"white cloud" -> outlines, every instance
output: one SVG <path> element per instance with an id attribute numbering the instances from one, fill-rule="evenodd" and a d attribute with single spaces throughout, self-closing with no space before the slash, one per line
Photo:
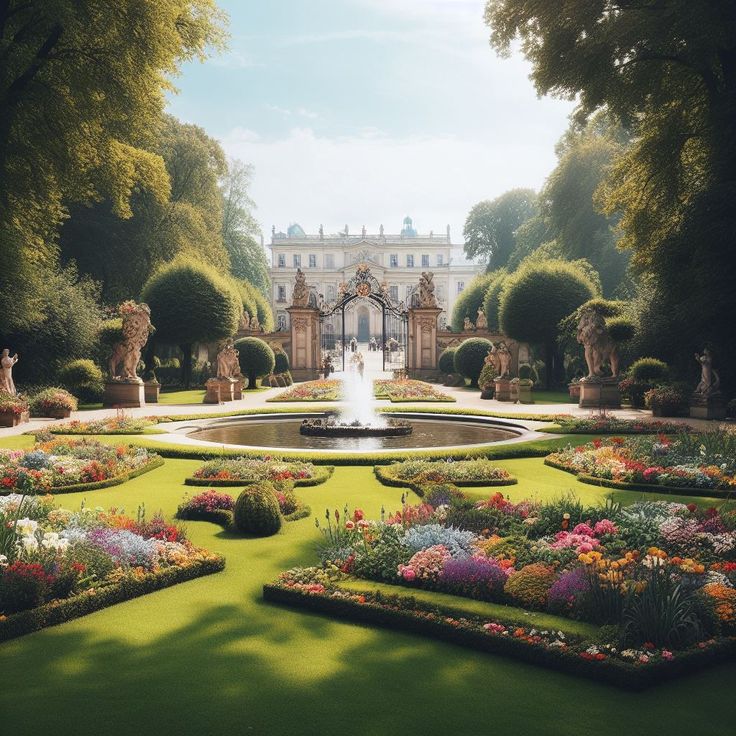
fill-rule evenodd
<path id="1" fill-rule="evenodd" d="M 552 142 L 559 132 L 554 131 L 551 136 L 524 137 L 523 144 L 494 139 L 479 141 L 450 136 L 414 136 L 406 138 L 391 137 L 374 130 L 356 135 L 337 137 L 322 137 L 309 128 L 294 128 L 283 138 L 267 139 L 238 127 L 221 140 L 227 154 L 254 165 L 255 171 L 251 195 L 258 205 L 257 214 L 267 240 L 273 223 L 282 231 L 292 222 L 299 222 L 307 232 L 316 232 L 321 222 L 327 232 L 335 232 L 347 222 L 352 232 L 358 232 L 363 224 L 374 233 L 382 222 L 388 232 L 398 232 L 403 216 L 412 215 L 420 232 L 425 233 L 432 229 L 440 235 L 450 223 L 454 242 L 462 242 L 462 227 L 469 208 L 481 199 L 494 197 L 511 188 L 520 186 L 538 188 L 555 163 Z"/>

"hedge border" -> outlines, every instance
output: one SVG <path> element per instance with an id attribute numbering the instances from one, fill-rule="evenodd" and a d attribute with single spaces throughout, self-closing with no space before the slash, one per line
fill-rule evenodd
<path id="1" fill-rule="evenodd" d="M 585 484 L 627 491 L 650 493 L 660 493 L 670 495 L 719 498 L 727 498 L 732 495 L 731 491 L 708 488 L 689 487 L 685 486 L 679 487 L 664 486 L 655 484 L 641 484 L 617 481 L 597 477 L 579 472 L 553 460 L 545 457 L 544 464 L 575 476 L 577 481 Z"/>
<path id="2" fill-rule="evenodd" d="M 424 614 L 428 611 L 443 615 L 443 607 L 419 604 L 409 596 L 396 596 L 395 600 L 413 604 L 411 609 L 398 610 L 381 605 L 374 599 L 363 604 L 344 598 L 336 599 L 326 595 L 308 593 L 267 583 L 263 588 L 263 599 L 268 602 L 286 605 L 336 617 L 343 621 L 347 620 L 399 630 L 410 634 L 426 636 L 475 650 L 508 657 L 568 674 L 612 685 L 625 690 L 640 691 L 652 686 L 730 659 L 736 654 L 736 638 L 725 638 L 707 649 L 693 649 L 669 662 L 658 662 L 644 667 L 630 666 L 607 659 L 602 662 L 591 662 L 580 657 L 551 649 L 533 646 L 512 637 L 495 636 L 456 627 L 448 623 L 428 619 Z M 475 622 L 486 620 L 480 617 L 465 615 L 461 617 Z M 458 618 L 457 614 L 448 611 L 447 616 Z"/>
<path id="3" fill-rule="evenodd" d="M 204 512 L 194 515 L 180 515 L 180 511 L 178 508 L 175 514 L 175 518 L 185 521 L 205 521 L 220 525 L 226 531 L 236 531 L 233 522 L 233 512 L 225 509 L 217 509 L 210 512 Z M 309 505 L 300 503 L 295 510 L 291 514 L 282 515 L 283 520 L 287 522 L 292 522 L 311 516 L 311 508 Z"/>
<path id="4" fill-rule="evenodd" d="M 554 423 L 549 426 L 538 428 L 534 431 L 546 433 L 566 435 L 594 435 L 617 436 L 645 436 L 663 433 L 661 429 L 653 428 L 649 431 L 641 431 L 630 428 L 614 430 L 616 429 L 597 430 L 593 428 L 583 429 L 565 429 L 560 425 Z M 682 424 L 682 432 L 698 432 L 689 425 Z M 671 432 L 664 432 L 670 435 L 675 434 Z"/>
<path id="5" fill-rule="evenodd" d="M 261 481 L 254 479 L 210 479 L 189 477 L 184 480 L 185 485 L 201 487 L 232 487 L 250 485 Z M 299 479 L 292 479 L 296 487 L 310 487 L 320 485 L 330 479 L 334 472 L 335 467 L 333 464 L 319 467 L 323 472 L 311 478 Z"/>
<path id="6" fill-rule="evenodd" d="M 374 475 L 381 484 L 389 487 L 408 488 L 416 493 L 419 497 L 423 497 L 427 486 L 432 485 L 431 483 L 420 484 L 407 480 L 402 480 L 388 475 L 387 472 L 391 466 L 382 466 L 376 465 L 374 468 Z M 518 483 L 518 479 L 512 476 L 510 478 L 491 481 L 460 481 L 448 480 L 443 482 L 459 487 L 501 487 L 514 485 Z"/>
<path id="7" fill-rule="evenodd" d="M 164 465 L 164 458 L 158 454 L 143 466 L 127 473 L 102 481 L 75 484 L 67 486 L 45 490 L 41 492 L 30 494 L 28 495 L 45 495 L 50 494 L 56 496 L 70 493 L 90 491 L 111 487 L 122 484 L 137 477 Z M 19 492 L 15 489 L 3 489 L 0 493 L 0 495 L 7 495 Z"/>
<path id="8" fill-rule="evenodd" d="M 128 579 L 112 585 L 97 589 L 92 593 L 87 591 L 71 598 L 50 602 L 39 607 L 14 614 L 0 620 L 0 643 L 51 626 L 58 625 L 89 614 L 118 603 L 133 599 L 171 586 L 221 571 L 225 566 L 225 558 L 218 554 L 214 559 L 198 561 L 184 567 L 171 567 L 155 573 L 148 573 L 141 579 Z"/>

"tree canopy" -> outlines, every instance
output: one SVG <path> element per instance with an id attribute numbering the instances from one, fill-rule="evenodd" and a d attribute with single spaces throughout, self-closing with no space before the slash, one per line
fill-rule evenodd
<path id="1" fill-rule="evenodd" d="M 515 246 L 514 233 L 522 225 L 538 213 L 537 196 L 532 189 L 513 189 L 492 200 L 484 200 L 473 206 L 468 215 L 464 227 L 465 251 L 469 258 L 482 257 L 486 259 L 490 268 L 495 269 L 505 266 Z"/>

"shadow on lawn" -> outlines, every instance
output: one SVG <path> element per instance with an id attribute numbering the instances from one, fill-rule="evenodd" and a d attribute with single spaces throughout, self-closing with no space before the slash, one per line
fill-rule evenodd
<path id="1" fill-rule="evenodd" d="M 618 733 L 624 724 L 629 734 L 728 733 L 727 704 L 736 680 L 734 667 L 722 667 L 697 677 L 697 699 L 693 699 L 693 683 L 686 680 L 643 694 L 630 694 L 499 658 L 489 657 L 410 636 L 339 624 L 318 615 L 297 613 L 258 601 L 248 617 L 237 606 L 213 605 L 191 622 L 140 646 L 111 635 L 103 640 L 63 626 L 23 640 L 27 681 L 12 683 L 13 671 L 6 669 L 0 700 L 4 728 L 14 734 L 137 734 L 354 734 L 358 736 L 401 734 L 478 734 L 496 732 L 527 734 L 589 734 L 593 723 L 595 734 Z"/>

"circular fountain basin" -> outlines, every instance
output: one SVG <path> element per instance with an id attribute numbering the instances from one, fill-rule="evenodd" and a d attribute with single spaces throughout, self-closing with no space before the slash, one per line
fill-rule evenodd
<path id="1" fill-rule="evenodd" d="M 523 425 L 485 417 L 402 412 L 391 414 L 391 418 L 406 420 L 412 429 L 411 434 L 399 436 L 361 436 L 357 437 L 304 435 L 300 431 L 303 419 L 323 418 L 324 414 L 312 413 L 258 415 L 184 422 L 171 427 L 169 431 L 180 437 L 182 442 L 189 445 L 214 445 L 274 451 L 284 450 L 350 453 L 460 447 L 481 447 L 488 444 L 524 441 L 536 437 L 537 433 L 527 430 Z M 170 442 L 172 434 L 151 436 Z"/>

